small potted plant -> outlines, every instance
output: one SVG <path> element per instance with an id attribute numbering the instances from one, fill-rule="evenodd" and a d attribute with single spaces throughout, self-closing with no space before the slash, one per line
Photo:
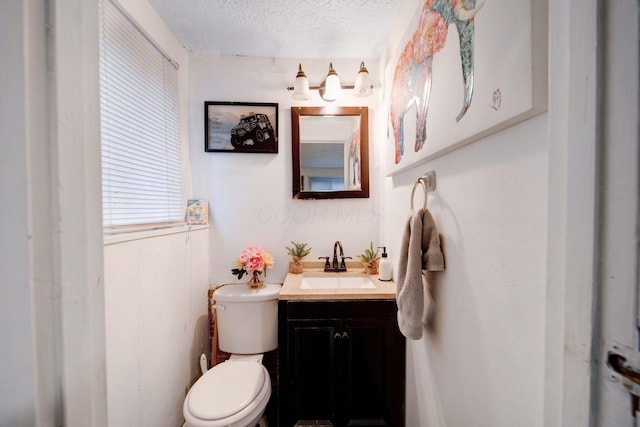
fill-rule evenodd
<path id="1" fill-rule="evenodd" d="M 289 272 L 291 273 L 298 274 L 303 272 L 303 268 L 302 259 L 307 256 L 310 252 L 312 248 L 307 248 L 307 243 L 299 243 L 291 241 L 293 247 L 286 247 L 288 253 L 292 258 L 289 264 Z"/>
<path id="2" fill-rule="evenodd" d="M 378 274 L 378 265 L 380 257 L 378 254 L 378 250 L 377 247 L 374 251 L 373 242 L 371 242 L 370 248 L 366 249 L 362 254 L 358 255 L 358 258 L 362 261 L 364 269 L 364 274 Z"/>

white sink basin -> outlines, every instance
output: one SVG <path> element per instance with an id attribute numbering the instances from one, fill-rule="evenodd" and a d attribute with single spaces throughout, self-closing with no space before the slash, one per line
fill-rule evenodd
<path id="1" fill-rule="evenodd" d="M 376 287 L 369 276 L 341 276 L 322 277 L 302 277 L 300 289 L 368 289 Z"/>

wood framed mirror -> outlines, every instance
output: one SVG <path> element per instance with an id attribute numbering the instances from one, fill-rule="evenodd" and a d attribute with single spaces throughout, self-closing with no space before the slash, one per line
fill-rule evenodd
<path id="1" fill-rule="evenodd" d="M 292 131 L 293 199 L 369 198 L 368 117 L 368 107 L 291 107 Z"/>

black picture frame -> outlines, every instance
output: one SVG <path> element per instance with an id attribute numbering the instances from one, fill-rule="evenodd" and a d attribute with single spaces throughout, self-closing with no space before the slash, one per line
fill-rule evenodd
<path id="1" fill-rule="evenodd" d="M 204 146 L 205 152 L 254 153 L 278 153 L 278 103 L 273 103 L 204 101 L 204 122 L 205 130 Z"/>

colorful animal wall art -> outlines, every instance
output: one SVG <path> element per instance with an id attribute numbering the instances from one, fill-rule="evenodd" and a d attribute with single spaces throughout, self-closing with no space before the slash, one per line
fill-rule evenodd
<path id="1" fill-rule="evenodd" d="M 426 0 L 421 10 L 417 28 L 405 46 L 398 60 L 394 74 L 390 98 L 390 125 L 395 142 L 395 163 L 399 164 L 404 152 L 404 119 L 407 112 L 414 107 L 416 112 L 416 131 L 414 149 L 417 152 L 421 150 L 427 138 L 427 116 L 432 83 L 433 56 L 444 48 L 450 24 L 455 25 L 459 38 L 460 57 L 462 68 L 462 81 L 464 85 L 464 97 L 461 110 L 456 118 L 457 123 L 464 117 L 472 102 L 474 86 L 474 19 L 486 0 Z"/>

